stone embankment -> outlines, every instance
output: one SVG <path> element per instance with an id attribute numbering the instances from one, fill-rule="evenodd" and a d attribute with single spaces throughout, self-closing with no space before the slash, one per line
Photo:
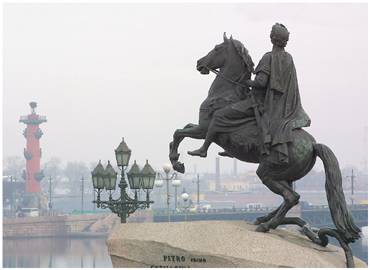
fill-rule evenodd
<path id="1" fill-rule="evenodd" d="M 31 217 L 8 219 L 3 219 L 3 238 L 13 238 L 36 237 L 56 237 L 60 236 L 89 237 L 99 237 L 103 236 L 106 237 L 113 227 L 120 223 L 120 219 L 114 214 L 96 214 L 92 215 L 80 215 L 58 216 L 49 216 Z"/>

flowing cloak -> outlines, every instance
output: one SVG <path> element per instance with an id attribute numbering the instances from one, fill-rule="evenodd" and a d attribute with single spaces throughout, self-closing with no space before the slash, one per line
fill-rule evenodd
<path id="1" fill-rule="evenodd" d="M 309 117 L 302 107 L 301 103 L 295 66 L 291 55 L 283 49 L 274 50 L 265 54 L 256 68 L 256 73 L 263 72 L 270 76 L 264 102 L 264 112 L 261 119 L 261 124 L 263 144 L 268 147 L 262 147 L 262 154 L 267 155 L 266 159 L 273 163 L 281 164 L 289 162 L 288 153 L 288 148 L 287 143 L 292 142 L 292 130 L 309 126 L 311 121 Z"/>

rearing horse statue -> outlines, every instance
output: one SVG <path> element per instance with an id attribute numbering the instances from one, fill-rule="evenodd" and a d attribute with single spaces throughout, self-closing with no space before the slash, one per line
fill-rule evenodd
<path id="1" fill-rule="evenodd" d="M 355 224 L 347 207 L 342 187 L 342 178 L 337 158 L 327 145 L 316 143 L 314 137 L 301 128 L 292 130 L 292 141 L 288 143 L 289 163 L 281 165 L 271 163 L 262 156 L 259 150 L 260 145 L 258 124 L 254 117 L 240 129 L 235 131 L 222 133 L 215 137 L 214 142 L 223 148 L 228 155 L 249 163 L 258 163 L 259 167 L 256 172 L 262 183 L 275 193 L 283 197 L 283 202 L 277 209 L 270 213 L 257 219 L 255 223 L 259 232 L 266 232 L 283 224 L 295 224 L 303 227 L 303 231 L 311 240 L 325 247 L 328 243 L 327 235 L 337 238 L 346 254 L 348 268 L 354 266 L 353 257 L 348 243 L 353 242 L 360 237 L 360 230 Z M 205 139 L 210 121 L 215 112 L 246 97 L 245 91 L 241 91 L 237 84 L 246 78 L 250 78 L 253 71 L 253 63 L 251 58 L 241 42 L 231 38 L 227 38 L 224 33 L 224 41 L 197 62 L 197 70 L 202 74 L 208 74 L 210 70 L 218 73 L 211 86 L 207 97 L 200 106 L 199 123 L 186 125 L 183 129 L 177 129 L 173 136 L 173 140 L 170 144 L 170 152 L 169 157 L 175 171 L 184 173 L 185 167 L 179 160 L 178 146 L 185 137 L 197 139 Z M 326 177 L 325 187 L 331 215 L 336 229 L 321 229 L 317 231 L 312 230 L 306 222 L 299 218 L 286 217 L 287 212 L 299 202 L 300 195 L 293 190 L 293 182 L 302 178 L 311 170 L 316 161 L 316 157 L 320 158 L 324 165 Z"/>
<path id="2" fill-rule="evenodd" d="M 197 70 L 202 74 L 209 74 L 210 70 L 220 69 L 217 76 L 210 87 L 207 98 L 202 103 L 200 107 L 198 124 L 189 123 L 182 129 L 177 129 L 173 136 L 173 142 L 170 143 L 170 153 L 169 157 L 174 169 L 179 172 L 184 173 L 185 169 L 183 164 L 178 161 L 179 157 L 178 148 L 182 140 L 187 137 L 198 139 L 205 139 L 209 124 L 215 111 L 245 98 L 245 93 L 237 90 L 233 81 L 239 81 L 243 79 L 249 79 L 253 71 L 253 62 L 244 46 L 240 41 L 230 38 L 230 41 L 224 33 L 224 42 L 218 45 L 204 57 L 197 61 Z M 203 64 L 207 62 L 207 67 Z M 247 161 L 254 162 L 249 160 L 244 160 Z"/>

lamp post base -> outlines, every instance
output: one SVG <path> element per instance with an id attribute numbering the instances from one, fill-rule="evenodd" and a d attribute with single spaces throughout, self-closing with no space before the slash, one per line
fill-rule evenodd
<path id="1" fill-rule="evenodd" d="M 121 223 L 126 223 L 127 222 L 126 217 L 127 216 L 123 215 L 119 218 L 121 219 Z"/>

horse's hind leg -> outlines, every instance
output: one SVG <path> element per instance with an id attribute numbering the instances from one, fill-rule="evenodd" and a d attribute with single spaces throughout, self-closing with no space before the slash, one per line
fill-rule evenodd
<path id="1" fill-rule="evenodd" d="M 292 188 L 292 184 L 287 181 L 275 181 L 268 178 L 266 179 L 262 179 L 263 183 L 272 191 L 277 194 L 281 195 L 284 199 L 283 203 L 278 209 L 275 215 L 268 221 L 259 225 L 256 230 L 261 232 L 265 232 L 271 229 L 275 229 L 279 225 L 280 225 L 288 211 L 299 202 L 299 198 L 300 198 L 299 194 L 295 192 Z"/>
<path id="2" fill-rule="evenodd" d="M 282 203 L 280 206 L 271 212 L 267 214 L 264 216 L 259 217 L 255 219 L 254 225 L 258 225 L 262 223 L 264 223 L 268 221 L 274 216 L 276 215 L 276 214 L 283 205 Z"/>
<path id="3" fill-rule="evenodd" d="M 284 203 L 282 203 L 279 207 L 264 216 L 258 217 L 254 223 L 254 225 L 258 225 L 262 223 L 264 223 L 268 221 L 274 216 L 276 215 L 278 211 L 282 208 Z M 288 182 L 289 187 L 292 189 L 293 189 L 293 184 L 292 182 Z M 284 184 L 285 184 L 285 182 L 281 183 Z"/>

